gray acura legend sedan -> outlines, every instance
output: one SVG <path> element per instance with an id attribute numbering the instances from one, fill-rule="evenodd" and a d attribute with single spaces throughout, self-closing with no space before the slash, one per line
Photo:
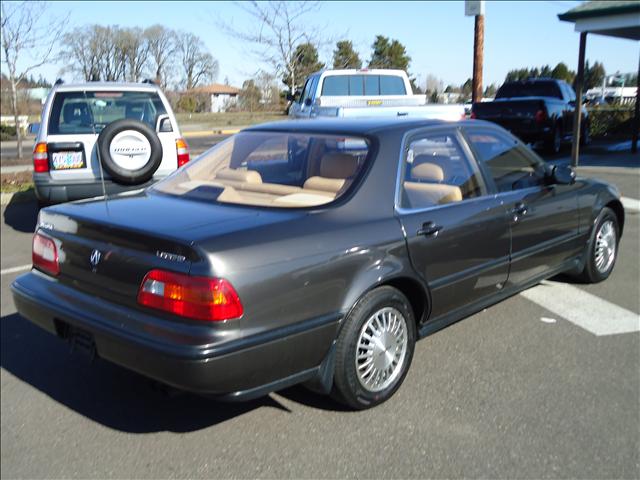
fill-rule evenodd
<path id="1" fill-rule="evenodd" d="M 33 243 L 33 270 L 17 278 L 11 288 L 20 315 L 100 357 L 175 387 L 230 399 L 249 399 L 299 383 L 331 395 L 355 409 L 369 408 L 390 398 L 402 383 L 412 362 L 415 340 L 563 271 L 590 282 L 605 280 L 613 269 L 625 216 L 616 188 L 601 182 L 577 177 L 569 167 L 549 165 L 502 128 L 477 120 L 454 122 L 403 119 L 336 120 L 289 121 L 251 127 L 221 143 L 151 188 L 117 197 L 60 205 L 41 210 Z"/>

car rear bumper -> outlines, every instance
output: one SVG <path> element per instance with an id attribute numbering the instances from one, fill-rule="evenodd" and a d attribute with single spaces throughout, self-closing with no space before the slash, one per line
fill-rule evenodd
<path id="1" fill-rule="evenodd" d="M 286 328 L 225 341 L 222 334 L 219 340 L 212 342 L 212 336 L 203 334 L 203 327 L 199 325 L 197 329 L 203 337 L 199 341 L 197 332 L 187 333 L 184 326 L 180 334 L 168 330 L 166 320 L 83 293 L 37 271 L 32 271 L 17 278 L 11 286 L 14 302 L 20 315 L 51 333 L 63 338 L 71 330 L 79 330 L 92 336 L 97 356 L 164 383 L 184 390 L 241 400 L 253 398 L 293 384 L 312 379 L 317 373 L 335 338 L 340 317 L 336 315 L 319 318 Z"/>
<path id="2" fill-rule="evenodd" d="M 54 180 L 47 174 L 42 175 L 34 174 L 34 184 L 36 197 L 42 202 L 51 203 L 61 203 L 76 200 L 95 197 L 103 195 L 102 181 L 93 179 L 89 180 Z M 104 183 L 106 193 L 110 195 L 138 189 L 145 188 L 155 183 L 165 177 L 154 177 L 153 179 L 143 184 L 135 185 L 125 185 L 116 183 L 109 179 L 105 179 Z"/>

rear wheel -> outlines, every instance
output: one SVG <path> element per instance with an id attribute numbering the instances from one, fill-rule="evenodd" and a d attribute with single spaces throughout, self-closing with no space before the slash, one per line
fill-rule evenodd
<path id="1" fill-rule="evenodd" d="M 611 209 L 604 207 L 599 215 L 589 241 L 587 248 L 585 266 L 579 277 L 584 281 L 591 283 L 596 283 L 604 280 L 609 277 L 614 267 L 617 256 L 619 239 L 619 226 L 617 217 Z"/>
<path id="2" fill-rule="evenodd" d="M 354 409 L 366 409 L 384 402 L 394 394 L 403 382 L 412 360 L 416 336 L 416 329 L 414 316 L 408 301 L 402 293 L 393 287 L 384 286 L 377 288 L 366 294 L 348 316 L 337 341 L 333 397 Z"/>

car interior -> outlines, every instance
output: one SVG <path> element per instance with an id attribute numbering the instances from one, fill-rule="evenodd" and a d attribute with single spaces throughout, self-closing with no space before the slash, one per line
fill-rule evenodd
<path id="1" fill-rule="evenodd" d="M 260 142 L 235 142 L 231 152 L 226 153 L 227 161 L 214 166 L 205 160 L 195 163 L 181 172 L 180 180 L 169 185 L 159 184 L 157 189 L 188 196 L 202 198 L 214 196 L 218 202 L 262 206 L 291 207 L 309 207 L 328 203 L 339 197 L 347 190 L 361 170 L 367 156 L 367 150 L 360 148 L 349 150 L 344 141 L 320 137 L 296 139 L 289 138 L 285 135 L 279 135 Z"/>

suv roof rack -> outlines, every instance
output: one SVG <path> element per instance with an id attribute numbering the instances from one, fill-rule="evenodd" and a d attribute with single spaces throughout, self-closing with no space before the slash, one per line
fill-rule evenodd
<path id="1" fill-rule="evenodd" d="M 54 86 L 56 85 L 60 85 L 64 83 L 63 79 L 61 78 L 59 78 L 55 81 Z"/>
<path id="2" fill-rule="evenodd" d="M 147 79 L 142 80 L 142 82 L 140 83 L 149 84 L 156 85 L 156 82 L 152 80 L 147 78 Z"/>

